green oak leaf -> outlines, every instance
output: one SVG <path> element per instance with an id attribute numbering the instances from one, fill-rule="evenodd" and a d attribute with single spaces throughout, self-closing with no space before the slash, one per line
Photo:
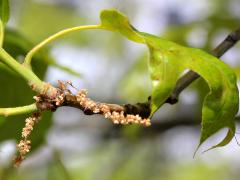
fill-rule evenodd
<path id="1" fill-rule="evenodd" d="M 227 65 L 215 57 L 199 49 L 186 47 L 153 35 L 146 33 L 140 32 L 131 25 L 127 17 L 116 10 L 111 9 L 102 11 L 101 16 L 101 24 L 103 28 L 111 31 L 115 31 L 120 33 L 128 39 L 138 43 L 142 43 L 147 45 L 150 53 L 149 58 L 149 70 L 151 74 L 151 78 L 153 87 L 152 93 L 151 112 L 151 117 L 157 109 L 158 110 L 169 96 L 173 90 L 179 77 L 180 77 L 184 70 L 189 69 L 199 74 L 207 83 L 209 87 L 209 91 L 204 100 L 202 111 L 202 125 L 200 142 L 198 147 L 209 137 L 224 127 L 228 127 L 228 132 L 225 138 L 218 144 L 212 148 L 223 146 L 229 143 L 234 136 L 235 132 L 235 127 L 234 118 L 238 110 L 239 103 L 238 100 L 238 89 L 236 83 L 236 76 L 232 69 Z"/>
<path id="2" fill-rule="evenodd" d="M 4 25 L 5 24 L 8 22 L 9 18 L 9 1 L 7 0 L 0 0 L 0 18 Z"/>

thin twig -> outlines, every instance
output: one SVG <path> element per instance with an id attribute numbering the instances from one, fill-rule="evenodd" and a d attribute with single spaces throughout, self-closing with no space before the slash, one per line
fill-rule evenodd
<path id="1" fill-rule="evenodd" d="M 38 110 L 36 105 L 34 102 L 33 104 L 25 106 L 16 107 L 8 108 L 0 108 L 0 116 L 7 116 L 5 117 L 9 116 L 23 114 L 31 113 L 36 111 Z"/>
<path id="2" fill-rule="evenodd" d="M 128 104 L 123 105 L 104 103 L 100 103 L 107 105 L 110 109 L 112 111 L 121 112 L 122 110 L 126 114 L 140 115 L 143 118 L 148 118 L 150 114 L 150 98 L 147 103 Z M 75 95 L 71 94 L 67 94 L 65 97 L 64 103 L 60 106 L 65 106 L 74 107 L 82 110 L 85 115 L 87 115 L 102 114 L 99 112 L 100 113 L 95 113 L 92 111 L 88 109 L 86 109 L 82 106 L 81 106 L 77 100 Z M 48 107 L 50 107 L 49 105 Z"/>

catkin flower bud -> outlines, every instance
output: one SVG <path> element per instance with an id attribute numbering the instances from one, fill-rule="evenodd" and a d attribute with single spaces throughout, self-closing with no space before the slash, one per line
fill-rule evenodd
<path id="1" fill-rule="evenodd" d="M 143 119 L 137 114 L 138 115 L 129 114 L 125 115 L 123 110 L 119 112 L 111 110 L 111 107 L 107 104 L 102 103 L 98 103 L 88 98 L 87 97 L 87 90 L 83 89 L 77 92 L 76 98 L 79 104 L 85 109 L 91 110 L 94 113 L 99 113 L 103 114 L 105 118 L 110 119 L 115 124 L 124 124 L 122 125 L 131 124 L 139 124 L 145 126 L 151 126 L 150 119 Z"/>
<path id="2" fill-rule="evenodd" d="M 27 139 L 30 135 L 32 131 L 35 124 L 36 123 L 40 120 L 40 114 L 38 113 L 36 113 L 29 117 L 25 120 L 25 126 L 22 130 L 22 137 L 23 139 L 17 144 L 17 148 L 19 152 L 19 156 L 17 156 L 14 160 L 14 162 L 15 166 L 19 166 L 24 159 L 26 154 L 30 151 L 31 147 L 31 141 Z"/>

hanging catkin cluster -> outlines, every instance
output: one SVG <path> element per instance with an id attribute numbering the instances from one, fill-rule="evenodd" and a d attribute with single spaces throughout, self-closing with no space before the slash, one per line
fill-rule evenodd
<path id="1" fill-rule="evenodd" d="M 23 159 L 24 161 L 26 154 L 30 151 L 31 145 L 31 141 L 28 139 L 32 131 L 34 126 L 40 119 L 40 114 L 38 113 L 36 113 L 26 119 L 25 122 L 25 126 L 22 130 L 22 139 L 17 145 L 17 147 L 19 154 L 15 159 L 14 162 L 15 162 L 15 166 L 19 166 L 21 163 Z"/>
<path id="2" fill-rule="evenodd" d="M 81 106 L 85 108 L 86 109 L 90 110 L 94 113 L 100 113 L 104 115 L 104 117 L 110 119 L 115 124 L 124 124 L 122 125 L 131 124 L 140 124 L 144 126 L 150 126 L 151 124 L 150 119 L 143 119 L 138 115 L 133 115 L 129 114 L 125 115 L 124 112 L 125 111 L 116 112 L 118 111 L 111 111 L 111 109 L 107 104 L 101 103 L 96 102 L 88 98 L 87 97 L 87 90 L 83 89 L 79 91 L 78 92 L 76 96 L 77 100 Z"/>

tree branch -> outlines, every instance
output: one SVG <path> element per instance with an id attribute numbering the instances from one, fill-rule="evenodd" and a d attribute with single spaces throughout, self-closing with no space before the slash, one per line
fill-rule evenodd
<path id="1" fill-rule="evenodd" d="M 42 81 L 26 66 L 21 65 L 4 50 L 0 47 L 0 60 L 18 73 L 27 80 L 32 89 L 38 93 L 41 100 L 40 102 L 37 101 L 36 105 L 31 107 L 30 109 L 35 110 L 36 106 L 38 110 L 49 110 L 53 111 L 60 107 L 56 105 L 56 98 L 59 98 L 62 92 L 61 87 L 60 89 L 53 87 L 53 86 Z M 109 107 L 111 111 L 121 112 L 122 110 L 126 114 L 140 115 L 143 118 L 148 118 L 150 114 L 151 110 L 150 106 L 151 96 L 146 103 L 128 104 L 122 105 L 102 103 L 100 104 L 105 104 Z M 175 104 L 178 100 L 179 94 L 195 80 L 200 77 L 198 74 L 192 71 L 190 71 L 178 80 L 175 88 L 171 95 L 166 101 L 166 103 Z M 222 55 L 239 41 L 240 37 L 240 28 L 228 35 L 226 39 L 221 43 L 212 51 L 212 55 L 219 57 Z M 26 63 L 29 64 L 34 53 L 38 51 L 40 48 L 56 38 L 70 32 L 78 30 L 82 28 L 76 27 L 77 28 L 68 29 L 54 35 L 48 39 L 44 41 L 35 47 L 28 55 Z M 76 100 L 76 96 L 72 95 L 64 97 L 64 102 L 59 106 L 68 106 L 75 107 L 80 109 L 87 115 L 97 114 L 90 110 L 83 107 Z M 12 108 L 4 108 L 0 109 L 0 113 L 7 115 L 16 114 L 21 114 L 29 111 L 28 106 Z M 90 29 L 87 26 L 82 29 Z M 100 28 L 96 26 L 91 27 L 92 28 Z M 13 112 L 11 113 L 4 113 L 6 112 Z"/>
<path id="2" fill-rule="evenodd" d="M 175 104 L 178 100 L 179 94 L 194 81 L 200 77 L 198 74 L 192 71 L 190 71 L 187 73 L 178 80 L 174 90 L 173 91 L 171 95 L 166 101 L 166 103 Z M 225 38 L 211 53 L 214 56 L 219 58 L 220 57 L 227 51 L 237 43 L 240 39 L 240 26 L 238 29 L 234 31 Z"/>
<path id="3" fill-rule="evenodd" d="M 138 103 L 134 105 L 130 104 L 120 105 L 117 104 L 101 103 L 106 105 L 111 109 L 109 110 L 119 112 L 124 111 L 125 114 L 130 114 L 137 115 L 137 114 L 143 118 L 148 118 L 150 114 L 150 101 L 149 99 L 148 103 Z M 82 110 L 85 115 L 91 115 L 96 114 L 92 111 L 81 106 L 77 100 L 76 96 L 70 93 L 67 93 L 65 96 L 63 104 L 60 106 L 65 106 L 74 107 Z M 98 113 L 97 114 L 102 114 L 100 113 L 102 112 Z"/>

